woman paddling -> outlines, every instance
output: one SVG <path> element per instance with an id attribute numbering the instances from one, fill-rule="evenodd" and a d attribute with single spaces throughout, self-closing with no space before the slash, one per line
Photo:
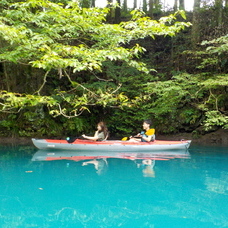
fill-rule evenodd
<path id="1" fill-rule="evenodd" d="M 107 139 L 108 135 L 108 130 L 106 124 L 102 121 L 98 123 L 97 126 L 97 130 L 94 135 L 95 136 L 86 136 L 84 133 L 82 136 L 83 138 L 96 141 L 102 141 Z"/>

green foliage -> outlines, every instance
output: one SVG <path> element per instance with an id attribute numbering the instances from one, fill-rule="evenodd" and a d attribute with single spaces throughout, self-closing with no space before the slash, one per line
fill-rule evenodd
<path id="1" fill-rule="evenodd" d="M 119 25 L 104 24 L 103 22 L 107 13 L 107 9 L 81 9 L 77 3 L 71 3 L 66 7 L 46 1 L 31 0 L 23 3 L 16 3 L 12 5 L 13 9 L 4 11 L 2 19 L 0 23 L 0 34 L 5 41 L 9 44 L 0 55 L 0 59 L 16 62 L 18 61 L 31 64 L 35 67 L 42 68 L 46 70 L 72 67 L 73 72 L 88 70 L 96 70 L 101 71 L 102 62 L 108 59 L 114 61 L 119 60 L 128 62 L 128 64 L 143 70 L 148 71 L 142 67 L 133 59 L 139 57 L 139 53 L 145 50 L 137 45 L 130 49 L 123 48 L 119 44 L 125 44 L 134 39 L 157 35 L 174 35 L 186 26 L 189 26 L 189 23 L 178 22 L 174 25 L 167 26 L 166 23 L 175 20 L 174 14 L 159 21 L 153 21 L 146 17 L 135 16 L 133 22 L 123 22 Z"/>
<path id="2" fill-rule="evenodd" d="M 173 36 L 181 30 L 190 25 L 190 23 L 176 21 L 176 15 L 179 13 L 184 17 L 183 11 L 160 19 L 156 21 L 144 16 L 140 11 L 133 11 L 133 20 L 116 24 L 111 24 L 105 23 L 105 19 L 110 9 L 86 8 L 81 8 L 77 2 L 69 2 L 68 5 L 58 4 L 45 0 L 30 0 L 25 2 L 15 3 L 1 13 L 0 22 L 0 37 L 4 44 L 0 46 L 0 60 L 12 62 L 18 64 L 30 65 L 34 68 L 40 68 L 46 72 L 43 77 L 43 82 L 38 90 L 31 94 L 25 94 L 13 93 L 10 91 L 2 91 L 0 95 L 2 111 L 19 111 L 24 108 L 30 106 L 36 106 L 42 104 L 46 105 L 51 115 L 56 116 L 62 115 L 66 117 L 74 117 L 79 115 L 85 111 L 89 111 L 89 107 L 96 105 L 122 107 L 131 103 L 125 94 L 121 92 L 119 83 L 109 86 L 100 84 L 99 88 L 95 87 L 91 88 L 91 81 L 88 82 L 78 74 L 82 72 L 96 75 L 105 70 L 105 63 L 114 63 L 124 65 L 128 68 L 133 68 L 138 72 L 143 72 L 147 74 L 151 71 L 144 62 L 140 61 L 140 58 L 145 49 L 138 44 L 130 45 L 130 41 L 137 39 L 142 39 L 149 36 L 153 37 L 158 35 L 167 36 Z M 50 91 L 51 95 L 41 95 L 50 73 L 56 77 L 64 78 L 70 84 L 66 87 L 59 84 L 58 89 Z M 84 81 L 84 84 L 77 81 Z"/>
<path id="3" fill-rule="evenodd" d="M 200 60 L 200 62 L 197 67 L 198 69 L 210 72 L 223 73 L 227 73 L 227 69 L 228 63 L 227 59 L 228 45 L 228 35 L 227 35 L 208 41 L 202 41 L 201 45 L 202 45 L 203 50 L 195 51 L 186 51 L 185 54 L 190 54 L 192 58 L 196 60 Z"/>
<path id="4" fill-rule="evenodd" d="M 118 24 L 110 24 L 105 21 L 110 9 L 84 8 L 77 2 L 37 0 L 30 0 L 11 4 L 6 1 L 0 3 L 3 7 L 0 16 L 0 61 L 5 64 L 0 65 L 0 86 L 5 89 L 0 91 L 0 109 L 6 117 L 0 120 L 1 135 L 6 132 L 23 136 L 48 136 L 79 135 L 83 132 L 93 132 L 97 122 L 102 118 L 107 120 L 112 134 L 128 136 L 136 133 L 141 130 L 142 121 L 147 118 L 152 119 L 157 132 L 168 133 L 183 131 L 193 131 L 202 125 L 207 131 L 221 127 L 227 129 L 227 88 L 228 84 L 227 75 L 227 35 L 208 41 L 204 41 L 198 51 L 181 52 L 189 48 L 188 33 L 182 33 L 177 37 L 173 37 L 192 24 L 176 20 L 179 18 L 187 19 L 183 10 L 153 21 L 140 10 L 131 11 L 132 19 Z M 25 81 L 30 91 L 21 88 Z M 84 6 L 88 7 L 88 1 L 83 1 Z M 13 63 L 15 67 L 15 71 L 11 68 Z M 24 70 L 17 70 L 22 66 Z M 182 73 L 183 68 L 187 73 Z"/>
<path id="5" fill-rule="evenodd" d="M 224 87 L 228 86 L 228 76 L 227 74 L 223 74 L 221 75 L 213 75 L 204 81 L 200 83 L 202 84 L 200 85 L 203 85 L 208 88 L 213 89 L 211 88 Z"/>
<path id="6" fill-rule="evenodd" d="M 216 130 L 218 127 L 222 127 L 224 129 L 228 129 L 228 116 L 226 116 L 220 112 L 213 110 L 215 111 L 210 111 L 206 112 L 206 120 L 204 122 L 204 126 L 207 131 L 215 128 Z"/>
<path id="7" fill-rule="evenodd" d="M 114 135 L 119 138 L 126 137 L 133 135 L 135 135 L 142 130 L 142 124 L 143 120 L 147 119 L 151 119 L 152 117 L 148 111 L 146 110 L 141 106 L 134 106 L 130 108 L 125 108 L 122 110 L 111 110 L 111 111 L 107 113 L 107 119 L 109 124 L 109 128 L 111 135 Z"/>
<path id="8" fill-rule="evenodd" d="M 194 128 L 199 127 L 202 122 L 202 116 L 205 113 L 212 112 L 220 113 L 220 120 L 212 125 L 222 126 L 221 122 L 225 123 L 224 119 L 221 118 L 222 115 L 220 111 L 224 108 L 224 101 L 227 100 L 227 95 L 220 92 L 224 86 L 227 86 L 227 75 L 210 76 L 200 75 L 181 74 L 179 75 L 173 76 L 172 80 L 166 81 L 160 81 L 147 84 L 147 88 L 148 96 L 146 105 L 148 112 L 152 113 L 157 121 L 158 122 L 163 124 L 158 125 L 162 132 L 171 132 L 184 127 L 184 129 L 190 131 Z M 204 123 L 207 130 L 212 122 L 207 116 L 208 120 Z M 221 79 L 218 83 L 217 79 Z"/>
<path id="9" fill-rule="evenodd" d="M 223 71 L 227 72 L 228 60 L 227 62 L 228 44 L 228 35 L 226 35 L 210 41 L 204 41 L 203 40 L 202 45 L 207 45 L 206 51 L 205 51 L 208 56 L 209 57 L 203 60 L 201 65 L 200 68 L 204 68 L 209 66 L 213 66 L 217 67 L 219 71 Z"/>
<path id="10" fill-rule="evenodd" d="M 21 111 L 19 116 L 15 114 L 5 115 L 7 117 L 1 120 L 0 121 L 0 136 L 10 136 L 33 137 L 41 137 L 45 136 L 54 137 L 78 136 L 87 129 L 91 129 L 93 126 L 89 126 L 85 118 L 78 118 L 68 119 L 59 117 L 53 118 L 49 115 L 47 111 L 44 110 L 44 106 L 37 107 L 28 109 Z"/>
<path id="11" fill-rule="evenodd" d="M 18 117 L 14 114 L 10 114 L 9 116 L 8 114 L 8 118 L 1 119 L 0 122 L 0 130 L 1 128 L 0 135 L 3 136 L 11 136 L 7 134 L 9 134 L 9 132 L 10 132 L 12 136 L 16 135 L 18 131 L 17 118 Z"/>
<path id="12" fill-rule="evenodd" d="M 228 39 L 228 35 L 224 35 L 226 36 L 222 36 L 216 39 L 215 39 L 208 41 L 204 41 L 200 44 L 203 45 L 209 45 L 206 49 L 207 52 L 211 53 L 215 53 L 219 54 L 219 55 L 227 52 L 228 50 L 228 45 L 227 47 Z"/>

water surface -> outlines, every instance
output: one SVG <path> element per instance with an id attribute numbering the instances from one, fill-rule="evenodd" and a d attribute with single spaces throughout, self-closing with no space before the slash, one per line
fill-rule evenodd
<path id="1" fill-rule="evenodd" d="M 190 147 L 189 151 L 178 151 L 154 153 L 114 153 L 66 152 L 40 151 L 31 146 L 0 146 L 0 178 L 1 182 L 0 189 L 0 227 L 103 227 L 147 227 L 151 228 L 164 227 L 228 227 L 227 217 L 228 213 L 228 147 L 216 147 L 194 146 Z"/>

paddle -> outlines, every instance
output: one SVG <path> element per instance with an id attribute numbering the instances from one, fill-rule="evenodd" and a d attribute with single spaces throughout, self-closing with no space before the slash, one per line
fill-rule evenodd
<path id="1" fill-rule="evenodd" d="M 66 139 L 68 143 L 72 143 L 79 137 L 67 137 Z"/>
<path id="2" fill-rule="evenodd" d="M 145 132 L 143 131 L 138 134 L 132 137 L 134 138 L 141 138 L 141 137 L 137 135 L 141 135 L 141 136 L 145 134 Z M 120 140 L 125 141 L 126 141 L 130 139 L 131 137 L 124 137 Z"/>
<path id="3" fill-rule="evenodd" d="M 77 137 L 67 137 L 66 139 L 68 143 L 72 143 L 77 139 L 85 139 L 81 136 Z"/>
<path id="4" fill-rule="evenodd" d="M 129 138 L 130 137 L 125 137 L 120 140 L 124 141 L 127 141 Z"/>
<path id="5" fill-rule="evenodd" d="M 155 139 L 155 129 L 150 129 L 146 131 L 146 133 L 145 135 L 145 131 L 141 131 L 140 133 L 135 136 L 133 136 L 133 138 L 142 138 L 143 139 L 140 141 L 145 142 L 147 141 L 145 140 L 141 137 L 151 137 L 150 141 L 154 141 Z M 121 139 L 123 140 L 121 141 L 126 141 L 131 138 L 132 138 L 132 137 L 125 137 Z"/>

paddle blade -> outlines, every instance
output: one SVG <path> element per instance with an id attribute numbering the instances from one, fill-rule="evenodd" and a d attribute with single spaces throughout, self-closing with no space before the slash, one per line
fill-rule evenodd
<path id="1" fill-rule="evenodd" d="M 122 141 L 127 141 L 128 139 L 128 137 L 124 137 L 123 139 L 122 137 Z"/>

